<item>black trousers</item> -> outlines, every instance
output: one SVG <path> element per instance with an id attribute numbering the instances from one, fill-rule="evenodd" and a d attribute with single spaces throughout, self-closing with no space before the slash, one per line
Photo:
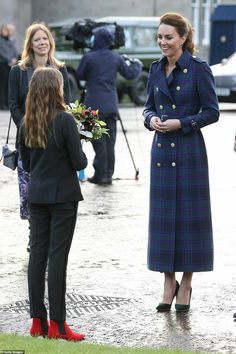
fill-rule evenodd
<path id="1" fill-rule="evenodd" d="M 60 322 L 65 321 L 66 315 L 65 297 L 66 289 L 66 277 L 68 257 L 75 227 L 77 215 L 78 202 L 67 202 L 69 203 L 47 204 L 29 204 L 31 225 L 31 239 L 30 254 L 28 270 L 28 286 L 30 306 L 30 316 L 45 319 L 47 318 L 47 310 L 45 306 L 45 279 L 47 263 L 48 263 L 48 285 L 49 315 L 50 319 Z"/>
<path id="2" fill-rule="evenodd" d="M 95 171 L 94 175 L 96 179 L 111 178 L 114 172 L 115 162 L 115 146 L 117 130 L 117 118 L 115 113 L 110 114 L 101 114 L 99 118 L 106 123 L 106 128 L 109 129 L 109 135 L 104 134 L 101 139 L 93 140 L 92 143 L 95 153 L 94 161 L 93 162 L 93 166 Z"/>

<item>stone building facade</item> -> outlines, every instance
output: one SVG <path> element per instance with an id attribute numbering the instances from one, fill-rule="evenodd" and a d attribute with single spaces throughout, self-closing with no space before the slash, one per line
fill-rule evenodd
<path id="1" fill-rule="evenodd" d="M 195 29 L 195 37 L 196 45 L 199 50 L 199 55 L 207 60 L 210 42 L 210 17 L 213 10 L 218 4 L 228 4 L 230 0 L 185 0 L 173 2 L 170 6 L 166 0 L 121 0 L 117 1 L 113 0 L 49 0 L 6 0 L 0 0 L 0 24 L 5 23 L 14 23 L 16 27 L 16 41 L 19 52 L 21 51 L 25 28 L 33 21 L 38 20 L 42 20 L 48 22 L 69 18 L 82 18 L 80 17 L 93 18 L 107 16 L 124 16 L 128 14 L 130 16 L 158 16 L 167 11 L 179 12 L 190 19 Z M 236 0 L 231 0 L 229 4 L 236 4 Z"/>

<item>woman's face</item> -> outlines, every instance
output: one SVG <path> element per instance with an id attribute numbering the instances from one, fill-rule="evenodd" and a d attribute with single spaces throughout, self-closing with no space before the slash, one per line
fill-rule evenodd
<path id="1" fill-rule="evenodd" d="M 161 49 L 164 56 L 169 57 L 175 57 L 181 54 L 182 52 L 182 46 L 185 41 L 186 37 L 180 37 L 175 27 L 169 25 L 163 24 L 161 24 L 158 29 L 157 40 L 157 42 Z"/>
<path id="2" fill-rule="evenodd" d="M 34 35 L 32 38 L 32 42 L 31 47 L 35 55 L 42 56 L 48 55 L 48 54 L 50 50 L 50 43 L 47 35 L 43 30 L 39 29 Z"/>

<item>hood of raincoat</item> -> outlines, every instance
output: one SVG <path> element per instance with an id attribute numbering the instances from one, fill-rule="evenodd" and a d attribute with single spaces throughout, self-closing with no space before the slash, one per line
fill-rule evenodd
<path id="1" fill-rule="evenodd" d="M 97 30 L 96 30 L 94 34 L 94 44 L 92 50 L 96 50 L 100 49 L 109 48 L 111 45 L 113 41 L 113 36 L 111 32 L 104 28 L 102 28 Z"/>

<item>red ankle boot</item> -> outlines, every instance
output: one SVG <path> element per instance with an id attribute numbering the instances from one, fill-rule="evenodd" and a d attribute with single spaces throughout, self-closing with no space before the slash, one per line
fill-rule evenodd
<path id="1" fill-rule="evenodd" d="M 57 322 L 53 320 L 50 320 L 50 324 L 48 332 L 48 338 L 55 338 L 53 339 L 59 338 L 72 341 L 80 341 L 84 339 L 85 338 L 85 334 L 76 333 L 72 331 L 69 327 L 66 322 L 60 324 Z"/>
<path id="2" fill-rule="evenodd" d="M 48 321 L 46 319 L 34 318 L 33 317 L 32 327 L 31 325 L 30 334 L 32 336 L 47 336 L 48 332 Z"/>

